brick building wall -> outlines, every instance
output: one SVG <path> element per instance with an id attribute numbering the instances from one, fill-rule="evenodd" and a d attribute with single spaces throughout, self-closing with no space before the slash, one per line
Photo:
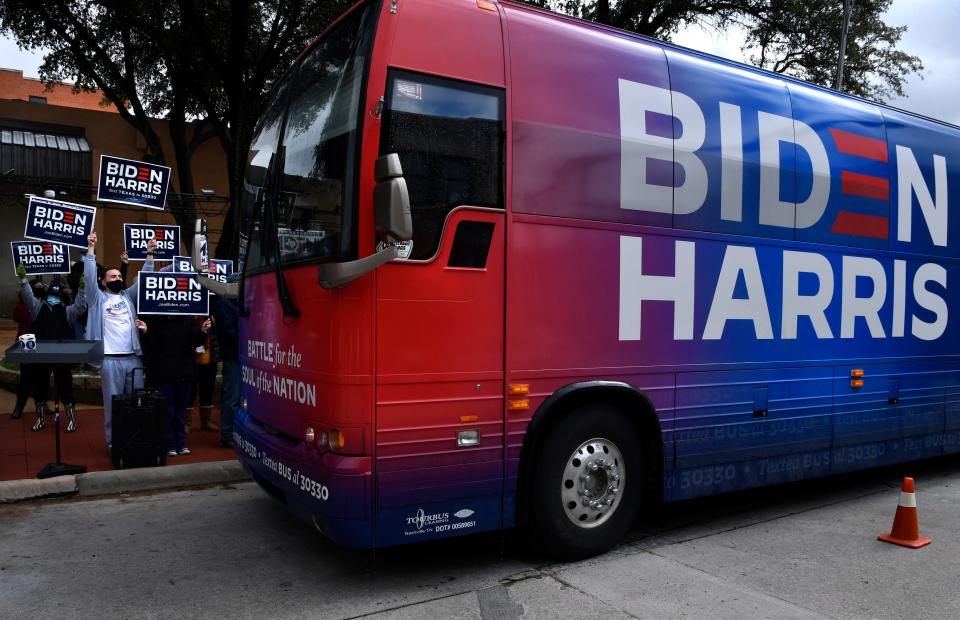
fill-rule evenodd
<path id="1" fill-rule="evenodd" d="M 105 99 L 101 91 L 73 93 L 73 84 L 62 83 L 54 85 L 50 90 L 37 78 L 25 78 L 21 70 L 0 68 L 0 100 L 6 100 L 31 101 L 31 97 L 43 100 L 38 103 L 106 112 L 117 113 L 115 106 L 109 102 L 104 105 Z"/>

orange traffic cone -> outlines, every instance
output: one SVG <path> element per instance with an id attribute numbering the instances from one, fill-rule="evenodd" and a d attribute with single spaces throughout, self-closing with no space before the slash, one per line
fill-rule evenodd
<path id="1" fill-rule="evenodd" d="M 902 489 L 891 533 L 879 536 L 879 540 L 915 549 L 931 543 L 931 538 L 921 537 L 919 531 L 918 514 L 916 505 L 914 480 L 906 476 L 903 481 Z"/>

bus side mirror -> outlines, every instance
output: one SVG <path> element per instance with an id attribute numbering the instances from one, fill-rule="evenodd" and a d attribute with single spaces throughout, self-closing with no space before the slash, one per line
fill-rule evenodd
<path id="1" fill-rule="evenodd" d="M 377 158 L 375 165 L 375 176 L 374 205 L 376 232 L 378 240 L 387 242 L 406 241 L 412 239 L 413 230 L 409 196 L 398 154 L 392 153 Z"/>
<path id="2" fill-rule="evenodd" d="M 408 192 L 398 154 L 394 153 L 378 158 L 375 165 L 374 213 L 377 239 L 388 245 L 370 256 L 345 263 L 323 263 L 319 265 L 318 276 L 321 287 L 329 289 L 342 287 L 392 260 L 399 258 L 400 254 L 396 242 L 411 240 L 413 233 L 412 218 Z"/>

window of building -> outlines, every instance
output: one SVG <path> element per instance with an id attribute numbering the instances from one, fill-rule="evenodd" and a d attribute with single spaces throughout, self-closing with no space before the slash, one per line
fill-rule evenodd
<path id="1" fill-rule="evenodd" d="M 47 104 L 47 97 L 35 96 L 30 95 L 28 99 L 29 103 Z"/>
<path id="2" fill-rule="evenodd" d="M 398 153 L 410 196 L 413 225 L 413 247 L 410 258 L 414 260 L 428 260 L 437 253 L 447 214 L 456 207 L 463 205 L 504 208 L 505 140 L 505 102 L 503 90 L 394 70 L 389 77 L 384 128 L 381 140 L 381 154 Z"/>

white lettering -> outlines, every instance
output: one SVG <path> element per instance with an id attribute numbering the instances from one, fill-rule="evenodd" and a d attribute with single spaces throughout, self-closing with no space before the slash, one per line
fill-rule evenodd
<path id="1" fill-rule="evenodd" d="M 795 203 L 780 201 L 780 142 L 794 142 L 794 130 L 792 119 L 760 111 L 758 115 L 759 131 L 759 148 L 761 165 L 759 219 L 761 224 L 793 229 L 795 222 Z"/>
<path id="2" fill-rule="evenodd" d="M 926 288 L 926 282 L 934 281 L 946 289 L 947 281 L 947 273 L 945 267 L 932 263 L 924 263 L 916 272 L 913 283 L 913 294 L 919 306 L 934 313 L 937 318 L 932 322 L 926 322 L 913 314 L 911 324 L 911 333 L 922 340 L 936 340 L 946 331 L 948 315 L 948 307 L 944 299 L 940 296 Z"/>
<path id="3" fill-rule="evenodd" d="M 814 130 L 808 125 L 790 118 L 759 111 L 758 116 L 760 132 L 761 178 L 760 185 L 760 223 L 787 228 L 807 228 L 816 224 L 825 212 L 829 198 L 830 186 L 830 168 L 826 149 Z M 792 143 L 806 151 L 812 164 L 812 185 L 810 193 L 806 200 L 797 203 L 781 201 L 780 196 L 780 181 L 781 177 L 780 142 Z"/>
<path id="4" fill-rule="evenodd" d="M 783 289 L 781 339 L 797 339 L 798 319 L 801 315 L 808 317 L 819 339 L 833 338 L 832 332 L 826 318 L 826 310 L 832 299 L 834 292 L 834 275 L 828 259 L 820 254 L 805 252 L 785 251 L 783 255 Z M 807 273 L 815 275 L 819 282 L 817 292 L 812 295 L 801 295 L 799 289 L 799 273 Z"/>
<path id="5" fill-rule="evenodd" d="M 705 165 L 695 153 L 703 144 L 705 137 L 705 121 L 701 110 L 695 101 L 685 94 L 657 87 L 621 79 L 619 83 L 620 98 L 621 166 L 621 208 L 664 213 L 691 214 L 703 205 L 707 193 L 708 181 Z M 684 169 L 684 182 L 678 186 L 673 178 L 674 187 L 650 183 L 647 177 L 649 160 L 659 160 L 669 166 L 674 163 Z M 679 120 L 683 131 L 678 138 L 649 133 L 647 125 L 647 112 L 652 112 Z"/>
<path id="6" fill-rule="evenodd" d="M 900 145 L 896 145 L 898 184 L 898 240 L 908 242 L 912 241 L 912 198 L 915 194 L 933 243 L 938 246 L 947 247 L 948 202 L 947 173 L 945 157 L 933 154 L 935 199 L 931 195 L 912 150 Z"/>
<path id="7" fill-rule="evenodd" d="M 902 260 L 894 260 L 894 267 L 893 310 L 891 337 L 904 337 L 906 300 L 906 262 Z"/>
<path id="8" fill-rule="evenodd" d="M 753 322 L 757 339 L 773 339 L 773 333 L 759 266 L 754 248 L 729 245 L 726 249 L 718 281 L 703 336 L 704 340 L 717 340 L 722 338 L 724 328 L 727 320 L 749 320 Z M 733 298 L 736 285 L 741 272 L 746 284 L 747 298 L 743 299 Z"/>
<path id="9" fill-rule="evenodd" d="M 872 338 L 885 338 L 885 333 L 878 313 L 884 303 L 886 295 L 886 277 L 881 263 L 875 259 L 852 256 L 843 256 L 843 263 L 841 317 L 841 338 L 854 338 L 856 317 L 863 317 L 867 323 Z M 856 278 L 870 278 L 874 287 L 869 297 L 856 297 Z"/>
<path id="10" fill-rule="evenodd" d="M 741 114 L 739 106 L 720 102 L 722 169 L 721 198 L 721 219 L 738 222 L 742 221 L 743 199 L 743 158 Z"/>
<path id="11" fill-rule="evenodd" d="M 619 79 L 620 131 L 621 145 L 620 208 L 665 213 L 673 213 L 673 188 L 662 185 L 648 184 L 647 179 L 647 167 L 649 159 L 665 162 L 673 162 L 673 138 L 648 133 L 646 112 L 650 111 L 672 117 L 672 108 L 670 90 Z"/>
<path id="12" fill-rule="evenodd" d="M 675 340 L 691 340 L 693 336 L 695 273 L 695 242 L 675 241 L 675 263 L 674 276 L 643 275 L 642 237 L 620 236 L 620 295 L 619 340 L 640 340 L 642 323 L 641 317 L 642 303 L 646 301 L 669 301 L 674 303 L 674 327 L 673 332 Z"/>

